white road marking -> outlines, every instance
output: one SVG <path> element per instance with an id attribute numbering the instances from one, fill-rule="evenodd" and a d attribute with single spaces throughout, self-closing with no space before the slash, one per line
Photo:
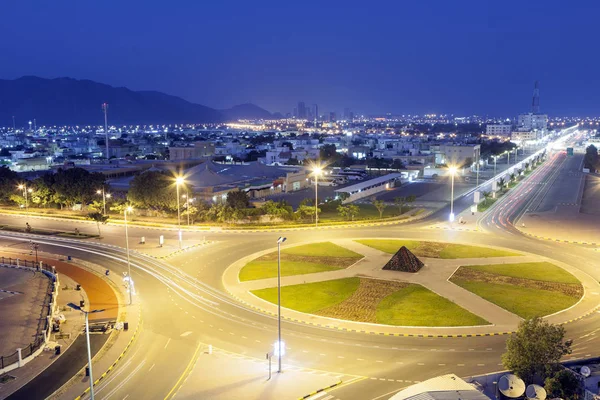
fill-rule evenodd
<path id="1" fill-rule="evenodd" d="M 171 340 L 171 339 L 170 337 L 164 347 L 165 350 L 169 344 Z"/>
<path id="2" fill-rule="evenodd" d="M 193 331 L 187 331 L 185 332 L 180 335 L 181 337 L 185 337 L 193 333 L 191 332 Z"/>
<path id="3" fill-rule="evenodd" d="M 154 364 L 149 368 L 148 372 L 149 372 L 154 368 L 155 364 Z"/>

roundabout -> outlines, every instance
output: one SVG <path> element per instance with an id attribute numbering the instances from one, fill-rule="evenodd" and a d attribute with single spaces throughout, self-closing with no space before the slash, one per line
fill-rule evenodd
<path id="1" fill-rule="evenodd" d="M 300 278 L 299 285 L 352 278 L 373 281 L 374 270 L 397 277 L 385 281 L 419 285 L 444 300 L 490 323 L 482 325 L 474 324 L 453 327 L 385 325 L 376 323 L 352 321 L 285 309 L 282 327 L 286 348 L 283 377 L 296 382 L 306 382 L 302 377 L 311 376 L 341 384 L 333 392 L 341 399 L 373 399 L 426 378 L 450 372 L 464 377 L 501 370 L 500 357 L 504 351 L 506 336 L 522 318 L 448 280 L 459 267 L 490 266 L 505 258 L 512 263 L 548 262 L 563 269 L 583 283 L 584 297 L 572 307 L 546 318 L 554 323 L 566 323 L 567 337 L 575 339 L 574 352 L 568 359 L 589 357 L 597 346 L 595 331 L 598 325 L 597 252 L 566 244 L 549 244 L 504 234 L 430 230 L 414 226 L 402 226 L 350 228 L 337 230 L 285 231 L 288 244 L 283 250 L 329 241 L 343 250 L 327 246 L 310 254 L 289 254 L 293 256 L 322 258 L 302 261 L 312 265 L 313 272 L 306 274 L 289 274 L 282 279 L 285 289 L 287 280 Z M 274 259 L 266 257 L 253 273 L 264 274 L 260 279 L 239 279 L 239 273 L 248 263 L 274 251 L 279 232 L 242 233 L 226 232 L 184 232 L 184 244 L 206 238 L 211 245 L 176 251 L 177 232 L 130 226 L 130 238 L 164 235 L 166 247 L 172 248 L 173 254 L 159 254 L 160 249 L 140 244 L 132 244 L 132 270 L 138 293 L 133 302 L 143 304 L 144 324 L 128 354 L 100 387 L 117 396 L 139 398 L 170 398 L 177 392 L 200 396 L 221 391 L 232 396 L 234 387 L 249 388 L 234 378 L 230 383 L 202 378 L 220 369 L 244 369 L 248 382 L 265 382 L 268 366 L 265 357 L 277 336 L 276 305 L 258 297 L 249 291 L 276 287 L 276 279 L 270 270 Z M 107 225 L 102 243 L 70 239 L 38 238 L 42 250 L 102 264 L 119 274 L 127 270 L 121 226 Z M 373 247 L 367 240 L 390 242 L 399 239 L 426 265 L 416 274 L 410 274 L 412 282 L 397 278 L 399 271 L 380 271 L 394 254 Z M 473 309 L 474 305 L 462 303 L 436 288 L 426 286 L 424 276 L 433 265 L 440 266 L 438 283 L 479 299 L 477 304 L 486 304 L 483 311 Z M 406 245 L 406 241 L 450 243 L 457 246 L 439 248 L 438 257 L 424 257 L 417 248 Z M 466 245 L 512 253 L 517 255 L 498 254 L 494 257 L 467 258 L 475 251 Z M 407 289 L 395 287 L 389 295 L 410 305 L 425 293 L 393 294 Z M 96 226 L 62 221 L 39 220 L 49 229 L 71 224 L 92 232 Z M 364 276 L 336 276 L 324 281 L 323 274 L 341 274 L 364 267 Z M 356 286 L 339 287 L 341 302 Z M 1 216 L 2 223 L 19 225 L 17 217 Z M 230 291 L 243 285 L 246 298 Z M 515 321 L 504 326 L 494 319 L 500 317 Z M 486 318 L 490 308 L 498 311 L 491 319 Z M 380 299 L 376 307 L 384 308 Z"/>
<path id="2" fill-rule="evenodd" d="M 600 289 L 599 283 L 568 264 L 541 256 L 497 247 L 435 241 L 378 238 L 360 239 L 351 238 L 300 244 L 283 248 L 281 252 L 281 287 L 282 317 L 288 320 L 348 331 L 378 333 L 389 335 L 428 335 L 437 336 L 501 334 L 514 331 L 522 318 L 545 317 L 553 323 L 564 323 L 590 310 L 585 293 L 597 293 Z M 270 315 L 277 314 L 277 252 L 270 248 L 240 259 L 227 268 L 223 276 L 223 285 L 231 295 L 246 305 Z M 406 269 L 390 270 L 386 267 L 392 262 L 421 264 L 415 272 Z"/>

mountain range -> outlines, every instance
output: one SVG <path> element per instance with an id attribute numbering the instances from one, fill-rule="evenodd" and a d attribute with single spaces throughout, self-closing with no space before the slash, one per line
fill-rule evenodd
<path id="1" fill-rule="evenodd" d="M 122 87 L 116 87 L 88 80 L 80 80 L 69 78 L 48 79 L 32 76 L 26 76 L 13 80 L 0 80 L 0 126 L 12 126 L 14 115 L 17 126 L 26 126 L 28 121 L 35 119 L 37 126 L 90 125 L 102 125 L 104 121 L 101 107 L 102 103 L 108 103 L 108 119 L 110 125 L 135 124 L 155 124 L 208 123 L 234 121 L 240 119 L 260 119 L 277 118 L 279 114 L 273 114 L 253 104 L 241 104 L 228 109 L 220 110 L 187 101 L 179 97 L 156 91 L 135 91 Z"/>

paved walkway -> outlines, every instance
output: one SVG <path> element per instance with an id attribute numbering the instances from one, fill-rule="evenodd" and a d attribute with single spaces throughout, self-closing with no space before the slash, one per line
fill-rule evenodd
<path id="1" fill-rule="evenodd" d="M 600 284 L 586 274 L 571 266 L 539 256 L 527 254 L 519 256 L 460 259 L 443 259 L 421 258 L 425 265 L 418 273 L 408 273 L 382 270 L 383 265 L 390 259 L 391 255 L 353 241 L 354 240 L 332 240 L 332 242 L 366 256 L 347 269 L 302 275 L 281 277 L 282 286 L 316 282 L 357 276 L 378 279 L 395 280 L 419 284 L 443 297 L 447 298 L 463 308 L 489 321 L 492 325 L 472 327 L 400 327 L 345 321 L 303 313 L 285 308 L 282 316 L 289 319 L 340 329 L 398 334 L 409 332 L 416 332 L 428 334 L 457 334 L 466 333 L 485 334 L 514 331 L 522 318 L 452 283 L 448 280 L 459 266 L 549 261 L 569 271 L 581 281 L 585 290 L 585 295 L 575 306 L 548 317 L 551 323 L 561 323 L 575 319 L 592 311 L 600 304 Z M 274 250 L 267 250 L 245 258 L 235 263 L 227 269 L 223 277 L 224 286 L 233 296 L 254 308 L 273 314 L 277 313 L 277 306 L 253 295 L 250 291 L 277 286 L 277 278 L 240 282 L 238 278 L 240 269 L 250 260 Z"/>

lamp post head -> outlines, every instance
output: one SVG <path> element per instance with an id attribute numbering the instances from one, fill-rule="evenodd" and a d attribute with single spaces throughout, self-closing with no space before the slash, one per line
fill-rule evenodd
<path id="1" fill-rule="evenodd" d="M 106 198 L 111 198 L 111 194 L 106 194 Z"/>
<path id="2" fill-rule="evenodd" d="M 131 213 L 133 211 L 133 207 L 132 206 L 128 206 L 125 210 L 127 212 Z"/>
<path id="3" fill-rule="evenodd" d="M 102 193 L 101 190 L 97 190 L 96 192 L 97 194 L 101 194 Z"/>
<path id="4" fill-rule="evenodd" d="M 183 177 L 182 176 L 178 176 L 180 177 L 177 177 L 175 181 L 177 185 L 180 185 L 184 183 L 185 181 Z"/>
<path id="5" fill-rule="evenodd" d="M 24 189 L 24 185 L 23 184 L 19 184 L 21 185 L 18 185 L 18 189 L 22 189 L 20 190 Z"/>
<path id="6" fill-rule="evenodd" d="M 457 171 L 457 167 L 455 166 L 450 166 L 448 169 L 448 170 L 453 176 Z"/>

